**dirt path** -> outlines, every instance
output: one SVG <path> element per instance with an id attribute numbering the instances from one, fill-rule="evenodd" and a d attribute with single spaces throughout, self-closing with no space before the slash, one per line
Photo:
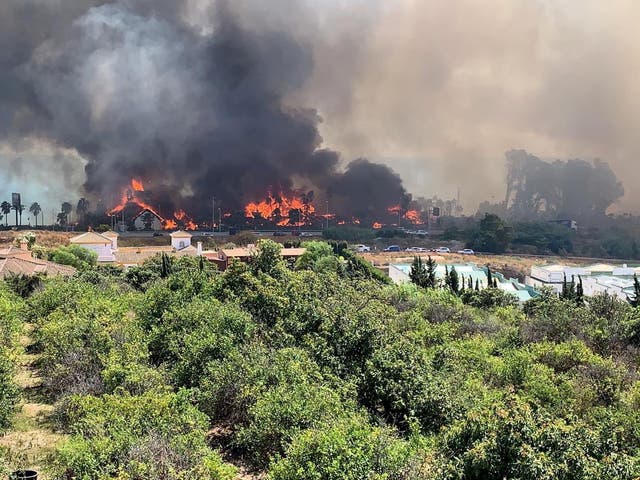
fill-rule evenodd
<path id="1" fill-rule="evenodd" d="M 20 357 L 18 370 L 16 376 L 16 381 L 22 390 L 22 397 L 12 429 L 0 438 L 0 446 L 8 448 L 8 461 L 12 468 L 31 469 L 39 471 L 39 479 L 48 479 L 44 470 L 48 457 L 66 437 L 56 432 L 50 419 L 53 407 L 43 394 L 42 381 L 38 374 L 36 367 L 38 355 L 33 353 L 31 333 L 33 328 L 32 324 L 25 324 L 21 342 L 24 348 L 24 352 Z"/>

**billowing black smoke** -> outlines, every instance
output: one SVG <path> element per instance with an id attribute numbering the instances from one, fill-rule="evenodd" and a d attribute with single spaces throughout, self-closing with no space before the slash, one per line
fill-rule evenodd
<path id="1" fill-rule="evenodd" d="M 214 27 L 208 33 L 185 22 L 183 12 L 187 1 L 71 1 L 56 9 L 36 0 L 7 0 L 0 5 L 0 68 L 0 138 L 31 136 L 76 150 L 87 160 L 85 193 L 108 204 L 116 201 L 131 178 L 141 179 L 160 209 L 183 208 L 202 218 L 209 215 L 212 196 L 227 211 L 239 210 L 247 201 L 262 200 L 269 191 L 288 193 L 295 189 L 314 190 L 317 203 L 328 201 L 332 211 L 346 217 L 368 218 L 394 204 L 409 202 L 400 178 L 387 167 L 356 159 L 342 172 L 338 153 L 322 148 L 317 111 L 285 104 L 286 96 L 302 86 L 313 71 L 312 49 L 286 31 L 242 24 L 231 2 L 218 1 L 210 7 Z"/>

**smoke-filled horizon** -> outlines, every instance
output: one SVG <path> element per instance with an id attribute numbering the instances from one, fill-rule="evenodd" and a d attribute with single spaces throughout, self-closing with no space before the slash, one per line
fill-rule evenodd
<path id="1" fill-rule="evenodd" d="M 332 0 L 325 2 L 283 0 L 264 2 L 253 0 L 73 0 L 62 2 L 9 0 L 0 6 L 0 165 L 6 173 L 2 187 L 37 191 L 59 201 L 83 194 L 110 204 L 134 176 L 169 204 L 194 211 L 207 209 L 211 195 L 232 209 L 264 195 L 267 191 L 314 190 L 318 199 L 331 198 L 332 209 L 359 218 L 405 200 L 409 195 L 454 197 L 459 187 L 468 213 L 482 200 L 502 199 L 505 189 L 505 151 L 520 147 L 543 158 L 602 158 L 621 179 L 632 178 L 634 160 L 640 148 L 632 128 L 640 116 L 638 86 L 631 78 L 640 68 L 640 48 L 632 30 L 636 4 L 624 1 L 608 6 L 589 1 L 583 3 L 514 1 L 462 2 Z M 614 208 L 633 211 L 640 194 L 630 182 L 625 182 L 625 196 Z"/>

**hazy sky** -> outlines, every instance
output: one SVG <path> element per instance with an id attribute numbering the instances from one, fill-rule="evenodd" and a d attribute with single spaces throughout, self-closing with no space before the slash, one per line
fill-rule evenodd
<path id="1" fill-rule="evenodd" d="M 415 195 L 454 197 L 459 186 L 466 211 L 473 211 L 480 201 L 504 196 L 504 151 L 520 147 L 542 158 L 600 158 L 608 162 L 623 183 L 627 193 L 616 209 L 636 211 L 640 196 L 635 174 L 640 145 L 637 128 L 640 123 L 640 38 L 635 25 L 640 17 L 640 1 L 556 0 L 393 0 L 277 0 L 273 1 L 237 0 L 230 3 L 245 28 L 282 30 L 313 51 L 313 68 L 301 87 L 287 93 L 286 102 L 293 107 L 316 108 L 323 119 L 320 129 L 325 146 L 340 151 L 344 162 L 360 156 L 386 162 L 400 173 L 408 190 Z M 81 188 L 83 161 L 69 148 L 48 140 L 21 137 L 14 127 L 10 137 L 0 142 L 0 189 L 7 192 L 14 189 L 46 197 L 45 201 L 59 202 L 72 197 Z M 27 6 L 37 12 L 46 3 L 39 0 L 10 0 L 0 8 L 0 51 L 0 61 L 29 64 L 35 55 L 45 55 L 49 35 L 57 35 L 100 0 L 60 0 L 54 14 L 26 15 Z M 163 15 L 156 5 L 178 11 L 183 20 L 206 36 L 217 27 L 210 0 L 186 0 L 178 2 L 148 2 L 150 15 Z M 104 79 L 113 74 L 108 65 L 95 65 Z M 101 85 L 96 85 L 94 106 L 99 104 Z M 118 73 L 136 77 L 141 71 Z M 17 17 L 18 3 L 25 18 Z M 125 5 L 135 2 L 124 0 L 116 2 Z"/>

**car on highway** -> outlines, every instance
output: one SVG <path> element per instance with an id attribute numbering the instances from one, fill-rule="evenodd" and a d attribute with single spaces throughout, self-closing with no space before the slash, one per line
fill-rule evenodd
<path id="1" fill-rule="evenodd" d="M 401 250 L 400 246 L 396 245 L 391 245 L 382 250 L 385 252 L 400 252 Z"/>
<path id="2" fill-rule="evenodd" d="M 358 245 L 354 245 L 353 248 L 354 250 L 360 253 L 366 253 L 371 251 L 370 247 L 363 244 L 356 244 Z"/>
<path id="3" fill-rule="evenodd" d="M 277 237 L 280 236 L 287 236 L 287 233 L 282 231 L 274 231 L 272 235 Z"/>
<path id="4" fill-rule="evenodd" d="M 428 232 L 424 230 L 417 230 L 413 232 L 415 233 L 413 234 L 420 236 L 424 236 L 428 235 Z"/>
<path id="5" fill-rule="evenodd" d="M 466 249 L 460 250 L 456 253 L 463 255 L 473 255 L 475 254 L 474 250 L 467 248 Z"/>
<path id="6" fill-rule="evenodd" d="M 434 252 L 438 253 L 442 253 L 446 254 L 447 253 L 451 253 L 450 249 L 447 247 L 439 247 L 434 250 Z"/>

